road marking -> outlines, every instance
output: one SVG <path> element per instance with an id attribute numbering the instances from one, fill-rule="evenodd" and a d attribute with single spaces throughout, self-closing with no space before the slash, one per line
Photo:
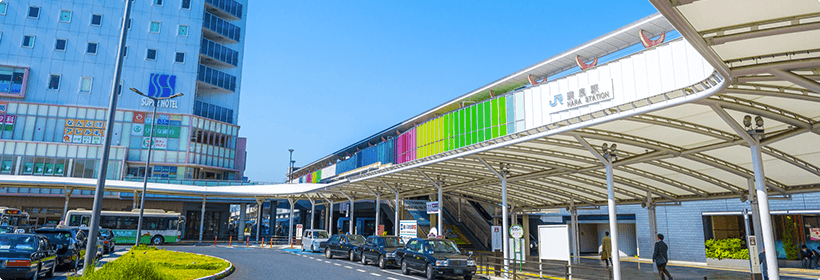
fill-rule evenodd
<path id="1" fill-rule="evenodd" d="M 356 271 L 364 273 L 365 271 L 361 269 L 356 269 Z"/>
<path id="2" fill-rule="evenodd" d="M 340 266 L 342 265 L 338 263 L 334 263 L 334 265 L 339 266 Z"/>
<path id="3" fill-rule="evenodd" d="M 330 264 L 332 262 L 328 261 L 323 261 L 326 263 Z"/>
<path id="4" fill-rule="evenodd" d="M 377 277 L 381 277 L 382 275 L 375 273 L 369 273 L 372 275 Z"/>
<path id="5" fill-rule="evenodd" d="M 311 259 L 316 259 L 313 257 L 308 257 Z"/>
<path id="6" fill-rule="evenodd" d="M 354 269 L 350 266 L 345 266 L 343 267 L 350 269 Z"/>
<path id="7" fill-rule="evenodd" d="M 385 279 L 392 280 L 399 280 L 397 279 L 392 277 L 388 277 Z"/>

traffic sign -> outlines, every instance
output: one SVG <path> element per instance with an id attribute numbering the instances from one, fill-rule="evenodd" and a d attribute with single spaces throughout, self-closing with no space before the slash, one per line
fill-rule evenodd
<path id="1" fill-rule="evenodd" d="M 524 234 L 524 231 L 522 226 L 518 224 L 514 224 L 516 225 L 512 225 L 509 230 L 510 235 L 515 238 L 518 239 L 522 238 Z"/>

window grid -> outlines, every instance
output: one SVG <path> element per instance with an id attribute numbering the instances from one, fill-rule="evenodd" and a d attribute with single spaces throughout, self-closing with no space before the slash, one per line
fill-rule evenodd
<path id="1" fill-rule="evenodd" d="M 67 47 L 67 39 L 58 38 L 55 42 L 55 46 L 54 50 L 57 51 L 65 52 Z"/>
<path id="2" fill-rule="evenodd" d="M 29 6 L 28 13 L 27 17 L 31 19 L 39 19 L 40 9 L 40 7 L 38 6 Z"/>
<path id="3" fill-rule="evenodd" d="M 157 50 L 155 49 L 148 49 L 146 53 L 146 60 L 156 60 L 157 54 Z"/>
<path id="4" fill-rule="evenodd" d="M 49 90 L 59 90 L 60 86 L 61 79 L 61 75 L 57 74 L 52 74 L 49 76 L 48 89 Z"/>
<path id="5" fill-rule="evenodd" d="M 150 23 L 149 32 L 152 33 L 160 33 L 161 25 L 161 23 L 160 22 L 152 21 Z"/>
<path id="6" fill-rule="evenodd" d="M 81 79 L 80 87 L 79 92 L 88 94 L 92 92 L 91 91 L 93 84 L 93 77 L 86 76 L 82 76 Z"/>
<path id="7" fill-rule="evenodd" d="M 96 42 L 88 42 L 86 52 L 86 54 L 95 55 L 97 54 L 98 50 L 98 43 Z"/>
<path id="8" fill-rule="evenodd" d="M 22 47 L 27 48 L 33 48 L 35 41 L 35 36 L 33 35 L 24 35 L 22 45 Z"/>
<path id="9" fill-rule="evenodd" d="M 72 12 L 67 10 L 61 10 L 59 17 L 59 21 L 65 23 L 70 23 L 71 21 L 72 16 Z"/>
<path id="10" fill-rule="evenodd" d="M 93 26 L 101 26 L 102 20 L 102 15 L 100 14 L 92 14 L 91 17 L 91 21 L 90 25 Z"/>
<path id="11" fill-rule="evenodd" d="M 177 63 L 184 64 L 185 60 L 185 53 L 183 52 L 176 52 L 175 57 L 175 63 Z"/>

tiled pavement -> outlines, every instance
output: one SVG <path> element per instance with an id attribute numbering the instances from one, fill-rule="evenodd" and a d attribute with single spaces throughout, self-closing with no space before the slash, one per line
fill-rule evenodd
<path id="1" fill-rule="evenodd" d="M 736 271 L 693 266 L 677 265 L 669 265 L 667 268 L 675 280 L 683 280 L 723 279 L 750 279 L 748 272 Z M 633 261 L 621 260 L 622 274 L 622 279 L 637 280 L 653 280 L 660 279 L 659 275 L 653 271 L 652 263 L 648 263 Z M 812 276 L 808 273 L 802 273 L 793 269 L 781 270 L 781 280 L 818 279 L 820 276 Z M 604 265 L 602 261 L 591 259 L 582 259 L 582 265 L 597 266 L 603 267 Z"/>

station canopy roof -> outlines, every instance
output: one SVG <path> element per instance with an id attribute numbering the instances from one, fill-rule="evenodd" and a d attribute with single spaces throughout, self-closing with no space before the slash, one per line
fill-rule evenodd
<path id="1" fill-rule="evenodd" d="M 445 195 L 490 203 L 501 203 L 501 185 L 496 173 L 507 174 L 508 201 L 521 212 L 578 205 L 604 206 L 607 196 L 605 165 L 600 161 L 602 144 L 617 144 L 617 160 L 613 163 L 615 196 L 619 204 L 641 204 L 651 196 L 655 202 L 674 202 L 726 198 L 745 199 L 754 178 L 748 129 L 760 129 L 766 187 L 770 195 L 781 196 L 820 190 L 820 83 L 820 30 L 820 3 L 813 1 L 726 0 L 722 1 L 649 0 L 663 14 L 651 16 L 494 82 L 473 92 L 479 92 L 494 84 L 513 83 L 530 75 L 549 75 L 573 64 L 566 58 L 600 56 L 640 42 L 638 30 L 649 30 L 656 36 L 674 26 L 686 41 L 674 40 L 657 49 L 684 42 L 704 63 L 700 69 L 687 69 L 685 65 L 665 65 L 681 77 L 709 68 L 709 73 L 687 85 L 602 108 L 591 108 L 570 118 L 541 123 L 510 134 L 445 152 L 344 177 L 327 184 L 260 185 L 243 187 L 207 187 L 149 184 L 149 192 L 211 196 L 319 198 L 318 193 L 337 202 L 348 199 L 372 199 L 377 193 L 388 200 L 398 191 L 404 198 L 436 194 L 439 183 Z M 54 178 L 53 182 L 42 182 L 44 177 L 0 176 L 0 183 L 57 187 L 71 178 Z M 761 117 L 764 125 L 747 127 L 742 121 L 746 116 Z M 118 181 L 108 181 L 113 190 L 133 190 L 138 183 L 126 186 Z M 615 76 L 636 70 L 624 68 L 610 73 Z M 430 111 L 439 110 L 462 99 L 458 98 Z"/>

